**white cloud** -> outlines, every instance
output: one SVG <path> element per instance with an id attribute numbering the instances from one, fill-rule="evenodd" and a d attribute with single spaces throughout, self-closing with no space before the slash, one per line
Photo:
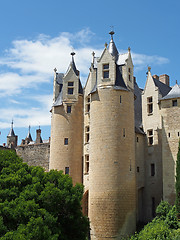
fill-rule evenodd
<path id="1" fill-rule="evenodd" d="M 9 123 L 13 117 L 16 127 L 28 126 L 29 124 L 33 126 L 38 125 L 50 125 L 50 115 L 49 111 L 52 103 L 52 96 L 43 91 L 45 87 L 45 83 L 52 83 L 53 75 L 53 70 L 56 66 L 59 72 L 65 73 L 71 60 L 70 52 L 71 53 L 74 47 L 78 47 L 74 50 L 76 53 L 75 60 L 77 67 L 81 73 L 81 79 L 84 85 L 89 71 L 92 56 L 91 54 L 93 50 L 99 57 L 103 49 L 95 49 L 89 44 L 91 39 L 95 35 L 88 29 L 84 29 L 81 31 L 73 34 L 71 33 L 62 33 L 58 36 L 53 38 L 49 36 L 41 34 L 34 40 L 27 40 L 25 39 L 13 41 L 12 48 L 6 50 L 4 56 L 0 56 L 0 64 L 1 68 L 0 79 L 0 96 L 1 102 L 5 101 L 5 97 L 9 96 L 11 102 L 13 106 L 6 105 L 6 107 L 0 109 L 1 114 L 0 121 L 0 128 L 9 128 Z M 168 63 L 168 59 L 158 56 L 148 56 L 143 54 L 133 53 L 132 54 L 136 71 L 144 69 L 146 72 L 147 65 L 159 65 Z M 28 88 L 32 94 L 20 99 L 21 94 Z M 34 96 L 34 89 L 39 90 L 39 94 Z M 3 68 L 9 71 L 3 71 Z"/>

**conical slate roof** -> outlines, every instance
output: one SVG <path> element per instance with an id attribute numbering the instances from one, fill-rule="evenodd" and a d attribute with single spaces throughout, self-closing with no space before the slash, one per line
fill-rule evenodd
<path id="1" fill-rule="evenodd" d="M 113 39 L 114 32 L 112 30 L 109 34 L 111 35 L 111 40 L 109 44 L 109 48 L 108 49 L 110 54 L 116 58 L 116 61 L 118 59 L 118 55 L 119 55 L 118 51 L 114 42 Z"/>
<path id="2" fill-rule="evenodd" d="M 30 131 L 30 125 L 29 128 L 28 134 L 26 138 L 30 140 L 28 141 L 33 141 L 32 138 Z"/>
<path id="3" fill-rule="evenodd" d="M 13 122 L 12 120 L 11 127 L 10 131 L 8 135 L 10 137 L 15 136 L 15 134 L 13 128 Z"/>

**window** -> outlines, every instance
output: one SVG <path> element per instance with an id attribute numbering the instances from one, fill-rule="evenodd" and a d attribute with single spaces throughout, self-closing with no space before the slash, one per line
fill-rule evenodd
<path id="1" fill-rule="evenodd" d="M 88 143 L 89 141 L 89 130 L 90 130 L 89 126 L 86 126 L 85 129 L 85 143 Z"/>
<path id="2" fill-rule="evenodd" d="M 123 129 L 123 137 L 125 137 L 126 136 L 125 129 L 124 127 Z"/>
<path id="3" fill-rule="evenodd" d="M 86 112 L 89 113 L 90 111 L 90 98 L 89 96 L 86 100 Z"/>
<path id="4" fill-rule="evenodd" d="M 69 174 L 69 167 L 65 167 L 65 174 Z"/>
<path id="5" fill-rule="evenodd" d="M 178 136 L 179 138 L 180 134 L 178 131 Z"/>
<path id="6" fill-rule="evenodd" d="M 152 129 L 147 131 L 148 135 L 148 145 L 153 145 L 153 130 Z"/>
<path id="7" fill-rule="evenodd" d="M 131 68 L 128 68 L 128 72 L 129 76 L 128 74 L 129 80 L 130 82 L 131 80 Z"/>
<path id="8" fill-rule="evenodd" d="M 74 82 L 68 82 L 68 94 L 72 95 L 74 91 Z"/>
<path id="9" fill-rule="evenodd" d="M 168 133 L 168 137 L 170 138 L 170 133 Z"/>
<path id="10" fill-rule="evenodd" d="M 177 100 L 172 100 L 172 106 L 177 106 Z"/>
<path id="11" fill-rule="evenodd" d="M 64 145 L 68 145 L 68 138 L 64 138 Z"/>
<path id="12" fill-rule="evenodd" d="M 67 113 L 71 113 L 71 105 L 67 105 Z"/>
<path id="13" fill-rule="evenodd" d="M 85 155 L 85 172 L 88 173 L 89 171 L 89 155 Z"/>
<path id="14" fill-rule="evenodd" d="M 153 112 L 153 98 L 152 97 L 148 97 L 147 100 L 147 110 L 148 114 L 152 114 Z"/>
<path id="15" fill-rule="evenodd" d="M 120 94 L 120 104 L 122 102 L 122 98 Z"/>
<path id="16" fill-rule="evenodd" d="M 138 137 L 136 138 L 137 142 L 139 142 L 139 138 Z"/>
<path id="17" fill-rule="evenodd" d="M 137 171 L 139 174 L 139 166 L 137 166 Z"/>
<path id="18" fill-rule="evenodd" d="M 103 64 L 103 79 L 108 79 L 109 77 L 109 64 Z"/>
<path id="19" fill-rule="evenodd" d="M 151 176 L 155 176 L 155 164 L 153 162 L 151 165 Z"/>
<path id="20" fill-rule="evenodd" d="M 152 202 L 152 216 L 154 219 L 155 215 L 155 198 L 153 196 L 151 200 Z"/>

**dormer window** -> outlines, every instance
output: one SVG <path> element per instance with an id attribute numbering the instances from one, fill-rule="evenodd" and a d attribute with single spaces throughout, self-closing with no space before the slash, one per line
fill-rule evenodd
<path id="1" fill-rule="evenodd" d="M 109 77 L 109 64 L 103 64 L 103 79 L 108 79 Z"/>
<path id="2" fill-rule="evenodd" d="M 128 76 L 130 82 L 131 80 L 131 68 L 128 68 Z"/>
<path id="3" fill-rule="evenodd" d="M 68 94 L 72 95 L 74 90 L 74 82 L 68 82 Z"/>
<path id="4" fill-rule="evenodd" d="M 148 97 L 147 100 L 147 112 L 149 115 L 153 114 L 153 97 L 151 96 L 152 97 Z"/>

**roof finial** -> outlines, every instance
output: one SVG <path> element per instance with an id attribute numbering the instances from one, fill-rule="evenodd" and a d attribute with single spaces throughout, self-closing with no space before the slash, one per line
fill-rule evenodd
<path id="1" fill-rule="evenodd" d="M 92 63 L 94 66 L 94 61 L 95 53 L 93 50 L 92 55 Z"/>
<path id="2" fill-rule="evenodd" d="M 113 36 L 115 32 L 114 33 L 113 28 L 115 27 L 111 26 L 112 30 L 108 33 L 111 35 L 111 39 L 113 40 Z"/>
<path id="3" fill-rule="evenodd" d="M 11 127 L 13 130 L 13 120 L 12 118 Z"/>
<path id="4" fill-rule="evenodd" d="M 106 41 L 105 43 L 105 47 L 106 49 L 108 45 Z"/>
<path id="5" fill-rule="evenodd" d="M 176 84 L 178 84 L 178 81 L 176 79 Z"/>
<path id="6" fill-rule="evenodd" d="M 30 132 L 30 128 L 31 128 L 29 124 L 29 134 Z"/>
<path id="7" fill-rule="evenodd" d="M 128 47 L 128 51 L 130 54 L 131 49 L 132 48 Z"/>
<path id="8" fill-rule="evenodd" d="M 54 70 L 55 74 L 57 72 L 57 68 L 55 66 Z"/>
<path id="9" fill-rule="evenodd" d="M 150 72 L 151 71 L 151 67 L 149 65 L 148 67 L 148 72 Z"/>
<path id="10" fill-rule="evenodd" d="M 75 52 L 71 52 L 72 58 L 72 60 L 75 54 Z"/>

